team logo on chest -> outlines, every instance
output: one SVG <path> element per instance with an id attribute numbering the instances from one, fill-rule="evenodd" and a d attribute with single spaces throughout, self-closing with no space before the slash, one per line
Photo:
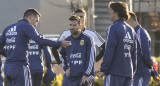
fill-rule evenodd
<path id="1" fill-rule="evenodd" d="M 82 47 L 84 44 L 84 39 L 81 39 L 80 44 Z"/>

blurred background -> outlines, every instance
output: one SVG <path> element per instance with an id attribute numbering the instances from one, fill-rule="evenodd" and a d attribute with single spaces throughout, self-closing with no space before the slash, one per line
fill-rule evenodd
<path id="1" fill-rule="evenodd" d="M 56 35 L 56 37 L 62 33 L 65 29 L 68 29 L 69 23 L 68 24 L 68 19 L 72 13 L 72 11 L 76 9 L 77 8 L 83 8 L 86 10 L 87 14 L 87 21 L 86 26 L 92 29 L 97 31 L 104 39 L 106 39 L 106 35 L 107 27 L 112 23 L 109 16 L 108 11 L 108 3 L 111 1 L 118 1 L 116 0 L 0 0 L 0 33 L 2 33 L 6 26 L 7 26 L 17 21 L 18 21 L 18 19 L 22 18 L 24 13 L 26 9 L 30 8 L 34 8 L 38 10 L 42 15 L 40 22 L 37 28 L 38 31 L 43 34 L 47 34 Z M 135 12 L 138 18 L 139 23 L 148 31 L 150 35 L 152 40 L 151 49 L 151 53 L 152 57 L 156 57 L 156 61 L 159 62 L 160 50 L 160 0 L 117 0 L 119 1 L 123 1 L 127 2 L 129 6 L 129 10 Z M 56 73 L 63 73 L 63 69 L 55 65 L 54 68 Z M 96 63 L 95 67 L 98 71 L 101 61 L 97 63 Z"/>

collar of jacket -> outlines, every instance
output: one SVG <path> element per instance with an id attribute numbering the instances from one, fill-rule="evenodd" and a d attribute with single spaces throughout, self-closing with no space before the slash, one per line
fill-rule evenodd
<path id="1" fill-rule="evenodd" d="M 28 23 L 30 22 L 26 19 L 25 19 L 20 20 Z"/>
<path id="2" fill-rule="evenodd" d="M 138 25 L 133 29 L 137 32 L 138 29 L 141 28 L 141 25 Z"/>
<path id="3" fill-rule="evenodd" d="M 82 35 L 82 31 L 79 36 L 76 38 L 75 38 L 72 36 L 73 39 L 77 40 L 81 38 Z"/>
<path id="4" fill-rule="evenodd" d="M 122 22 L 124 22 L 124 19 L 118 19 L 113 22 L 113 23 Z"/>

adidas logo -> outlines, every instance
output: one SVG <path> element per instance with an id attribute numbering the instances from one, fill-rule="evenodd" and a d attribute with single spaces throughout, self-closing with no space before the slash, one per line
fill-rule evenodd
<path id="1" fill-rule="evenodd" d="M 123 42 L 132 43 L 133 43 L 133 41 L 129 32 L 127 32 L 123 40 Z"/>
<path id="2" fill-rule="evenodd" d="M 16 28 L 16 26 L 15 26 L 11 28 L 10 28 L 6 34 L 6 36 L 11 35 L 17 35 Z"/>

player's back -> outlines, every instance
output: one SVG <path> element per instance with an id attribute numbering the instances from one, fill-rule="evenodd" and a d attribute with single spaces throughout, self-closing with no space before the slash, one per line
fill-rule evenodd
<path id="1" fill-rule="evenodd" d="M 28 51 L 28 47 L 29 39 L 25 34 L 24 31 L 28 29 L 27 27 L 34 27 L 32 26 L 31 26 L 27 20 L 24 19 L 20 21 L 12 25 L 11 25 L 5 29 L 4 33 L 2 35 L 4 36 L 6 40 L 5 42 L 6 46 L 5 45 L 6 49 L 6 58 L 7 56 L 6 62 L 19 62 L 24 64 L 25 63 L 26 65 L 27 61 L 27 58 L 26 58 L 28 54 L 27 49 Z"/>
<path id="2" fill-rule="evenodd" d="M 105 52 L 103 61 L 104 65 L 110 63 L 109 67 L 107 71 L 109 73 L 116 75 L 128 77 L 132 76 L 133 72 L 132 60 L 135 44 L 134 46 L 135 42 L 135 39 L 136 35 L 133 29 L 134 28 L 132 28 L 127 24 L 126 23 L 124 20 L 120 19 L 116 21 L 108 28 L 108 33 L 107 31 L 108 37 L 106 41 L 106 50 Z M 113 60 L 110 60 L 111 59 Z"/>

